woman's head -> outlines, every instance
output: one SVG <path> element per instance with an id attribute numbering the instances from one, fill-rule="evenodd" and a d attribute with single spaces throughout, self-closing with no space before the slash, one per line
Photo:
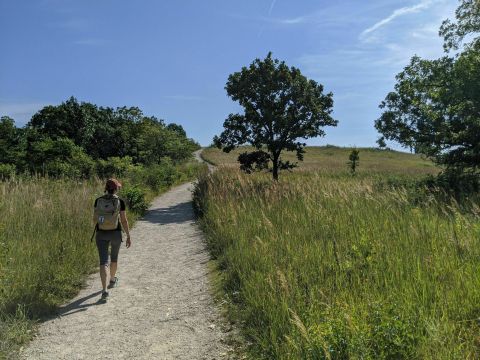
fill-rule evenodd
<path id="1" fill-rule="evenodd" d="M 120 182 L 116 179 L 115 178 L 111 178 L 109 179 L 108 179 L 105 185 L 105 192 L 112 194 L 116 193 L 121 187 L 122 186 Z"/>

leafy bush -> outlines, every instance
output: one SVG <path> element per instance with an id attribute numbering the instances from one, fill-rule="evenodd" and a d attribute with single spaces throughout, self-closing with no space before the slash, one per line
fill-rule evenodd
<path id="1" fill-rule="evenodd" d="M 93 159 L 89 156 L 83 152 L 79 152 L 72 157 L 69 161 L 69 164 L 73 167 L 80 178 L 85 179 L 91 178 L 95 173 L 95 163 Z"/>
<path id="2" fill-rule="evenodd" d="M 80 157 L 71 159 L 64 161 L 57 159 L 48 161 L 44 165 L 43 170 L 43 174 L 55 178 L 85 179 L 89 178 L 93 175 L 94 171 L 94 164 L 93 160 L 86 155 Z"/>
<path id="3" fill-rule="evenodd" d="M 6 180 L 11 178 L 15 175 L 16 171 L 16 166 L 12 164 L 0 164 L 0 180 Z"/>
<path id="4" fill-rule="evenodd" d="M 132 162 L 132 158 L 128 156 L 122 158 L 120 157 L 111 157 L 106 160 L 98 160 L 96 166 L 96 173 L 99 177 L 104 178 L 116 177 L 120 177 L 127 173 L 127 171 L 131 170 L 134 166 Z"/>
<path id="5" fill-rule="evenodd" d="M 417 327 L 413 317 L 406 316 L 400 313 L 401 308 L 395 304 L 389 304 L 375 303 L 370 305 L 367 320 L 371 329 L 369 343 L 369 347 L 372 353 L 372 358 L 393 359 L 410 359 L 414 356 L 419 335 L 417 332 Z"/>
<path id="6" fill-rule="evenodd" d="M 454 169 L 450 168 L 442 172 L 436 177 L 428 177 L 424 182 L 425 185 L 430 188 L 439 188 L 457 197 L 480 192 L 480 175 L 475 172 L 465 172 L 460 169 Z"/>
<path id="7" fill-rule="evenodd" d="M 94 162 L 91 157 L 86 154 L 82 147 L 76 145 L 71 139 L 65 138 L 52 139 L 47 137 L 47 138 L 32 141 L 27 152 L 28 156 L 26 162 L 30 171 L 35 173 L 57 178 L 62 178 L 66 177 L 73 178 L 88 178 L 93 174 Z"/>
<path id="8" fill-rule="evenodd" d="M 141 215 L 146 211 L 148 207 L 148 203 L 146 199 L 146 191 L 137 185 L 130 186 L 126 185 L 121 190 L 120 196 L 126 200 L 129 209 Z"/>
<path id="9" fill-rule="evenodd" d="M 156 165 L 152 165 L 146 168 L 145 169 L 145 182 L 152 190 L 157 191 L 163 188 L 169 187 L 176 181 L 178 176 L 177 171 L 171 160 L 167 158 L 163 158 L 160 164 Z"/>
<path id="10" fill-rule="evenodd" d="M 69 163 L 64 161 L 58 160 L 53 160 L 48 162 L 44 165 L 43 172 L 44 174 L 54 178 L 80 178 L 80 171 L 73 166 Z"/>

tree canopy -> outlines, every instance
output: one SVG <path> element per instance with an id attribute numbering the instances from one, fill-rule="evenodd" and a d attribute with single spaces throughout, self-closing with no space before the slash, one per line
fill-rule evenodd
<path id="1" fill-rule="evenodd" d="M 473 39 L 465 44 L 467 48 L 478 43 L 479 40 L 477 35 L 480 31 L 480 2 L 477 0 L 462 0 L 455 12 L 455 20 L 453 21 L 449 19 L 444 20 L 440 28 L 439 35 L 444 38 L 444 47 L 445 51 L 458 50 L 461 46 L 463 42 L 469 35 L 473 35 Z"/>
<path id="2" fill-rule="evenodd" d="M 431 158 L 439 164 L 451 169 L 476 171 L 480 165 L 480 44 L 474 36 L 471 42 L 462 47 L 462 51 L 452 55 L 446 55 L 438 59 L 428 60 L 414 56 L 404 70 L 396 76 L 397 82 L 393 91 L 388 94 L 379 106 L 384 110 L 380 118 L 375 121 L 375 127 L 386 139 L 395 141 Z M 445 49 L 458 49 L 465 36 L 475 34 L 480 30 L 480 16 L 478 1 L 464 0 L 457 10 L 455 22 L 445 20 L 439 32 L 445 38 Z M 382 137 L 379 142 L 384 142 Z"/>
<path id="3" fill-rule="evenodd" d="M 102 107 L 86 102 L 79 102 L 72 97 L 58 106 L 46 106 L 35 114 L 24 128 L 16 128 L 13 119 L 3 116 L 0 121 L 0 163 L 14 164 L 19 171 L 47 173 L 57 176 L 64 172 L 77 176 L 89 176 L 94 162 L 115 157 L 128 159 L 135 164 L 158 164 L 166 157 L 176 162 L 189 158 L 192 152 L 200 146 L 187 136 L 183 128 L 176 124 L 165 124 L 164 120 L 146 116 L 136 107 L 122 107 L 116 108 Z"/>
<path id="4" fill-rule="evenodd" d="M 265 169 L 271 161 L 273 178 L 278 179 L 279 170 L 292 168 L 297 165 L 281 160 L 282 150 L 295 151 L 298 161 L 303 160 L 305 143 L 298 140 L 326 135 L 323 126 L 336 126 L 337 122 L 330 116 L 333 106 L 333 93 L 323 94 L 323 85 L 308 79 L 296 67 L 288 67 L 285 63 L 273 58 L 270 52 L 264 60 L 257 59 L 251 63 L 249 67 L 245 67 L 229 76 L 225 89 L 230 97 L 244 108 L 244 114 L 230 114 L 223 124 L 224 130 L 220 135 L 214 137 L 214 145 L 228 152 L 241 145 L 248 144 L 256 148 L 256 151 L 242 154 L 239 158 L 241 168 L 248 172 L 258 169 Z"/>
<path id="5" fill-rule="evenodd" d="M 0 119 L 0 159 L 2 163 L 10 164 L 14 164 L 20 156 L 22 158 L 21 139 L 21 131 L 15 127 L 14 120 L 7 116 L 2 116 Z"/>

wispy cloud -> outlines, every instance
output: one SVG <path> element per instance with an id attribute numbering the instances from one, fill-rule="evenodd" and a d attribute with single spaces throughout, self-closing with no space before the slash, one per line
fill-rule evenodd
<path id="1" fill-rule="evenodd" d="M 268 13 L 269 17 L 271 15 L 277 1 L 278 0 L 272 0 L 271 3 Z"/>
<path id="2" fill-rule="evenodd" d="M 288 25 L 294 25 L 301 24 L 305 23 L 309 21 L 309 17 L 305 16 L 300 16 L 300 17 L 281 19 L 270 19 L 270 21 L 277 24 Z"/>
<path id="3" fill-rule="evenodd" d="M 394 10 L 389 16 L 380 20 L 370 27 L 364 30 L 360 35 L 360 40 L 367 40 L 369 35 L 370 35 L 380 28 L 385 26 L 397 18 L 406 15 L 419 12 L 426 9 L 430 7 L 434 2 L 433 0 L 423 0 L 417 4 L 412 6 L 399 8 Z"/>
<path id="4" fill-rule="evenodd" d="M 264 23 L 261 27 L 257 35 L 258 39 L 262 36 L 265 30 L 266 24 L 272 24 L 276 25 L 289 26 L 307 23 L 310 21 L 310 16 L 301 16 L 289 18 L 277 18 L 271 17 L 272 12 L 276 4 L 277 0 L 272 0 L 268 13 L 268 16 L 260 16 L 255 19 Z"/>
<path id="5" fill-rule="evenodd" d="M 271 16 L 248 16 L 232 15 L 230 16 L 244 20 L 249 20 L 264 23 L 264 25 L 291 26 L 300 25 L 307 25 L 320 26 L 324 28 L 331 26 L 335 27 L 344 26 L 348 26 L 357 21 L 349 14 L 336 12 L 330 8 L 328 9 L 324 9 L 308 14 L 289 17 Z"/>
<path id="6" fill-rule="evenodd" d="M 454 5 L 449 1 L 440 1 L 429 4 L 430 8 L 418 19 L 399 22 L 399 26 L 393 32 L 386 28 L 384 41 L 375 44 L 356 38 L 354 42 L 344 46 L 328 48 L 321 52 L 307 53 L 296 59 L 299 65 L 309 75 L 328 85 L 336 86 L 346 92 L 358 92 L 359 86 L 366 86 L 372 89 L 382 86 L 387 87 L 393 84 L 395 75 L 407 66 L 412 56 L 417 55 L 423 58 L 436 58 L 443 55 L 442 40 L 438 35 L 438 29 L 443 19 L 451 17 L 454 11 Z M 376 29 L 387 24 L 386 19 L 393 17 L 391 16 L 382 20 L 382 25 L 378 25 Z M 392 14 L 396 12 L 398 18 L 399 13 L 397 8 Z M 371 34 L 376 30 L 372 30 L 368 33 Z M 402 14 L 409 13 L 404 10 Z M 418 4 L 414 9 L 419 9 Z"/>
<path id="7" fill-rule="evenodd" d="M 272 0 L 270 6 L 268 13 L 268 16 L 265 18 L 268 20 L 270 20 L 271 15 L 277 1 L 278 0 Z M 265 25 L 262 25 L 259 30 L 257 34 L 257 38 L 263 37 L 262 36 L 263 34 L 265 29 Z"/>

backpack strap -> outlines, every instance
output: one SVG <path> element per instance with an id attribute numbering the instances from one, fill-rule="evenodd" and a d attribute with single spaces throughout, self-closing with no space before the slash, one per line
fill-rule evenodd
<path id="1" fill-rule="evenodd" d="M 90 242 L 93 242 L 93 239 L 96 233 L 97 229 L 97 225 L 96 223 L 91 237 Z"/>
<path id="2" fill-rule="evenodd" d="M 96 223 L 95 224 L 94 229 L 91 237 L 90 242 L 93 242 L 93 239 L 96 233 L 97 229 L 98 222 Z M 95 204 L 94 209 L 96 209 L 98 201 L 101 198 L 97 198 L 95 202 Z"/>

